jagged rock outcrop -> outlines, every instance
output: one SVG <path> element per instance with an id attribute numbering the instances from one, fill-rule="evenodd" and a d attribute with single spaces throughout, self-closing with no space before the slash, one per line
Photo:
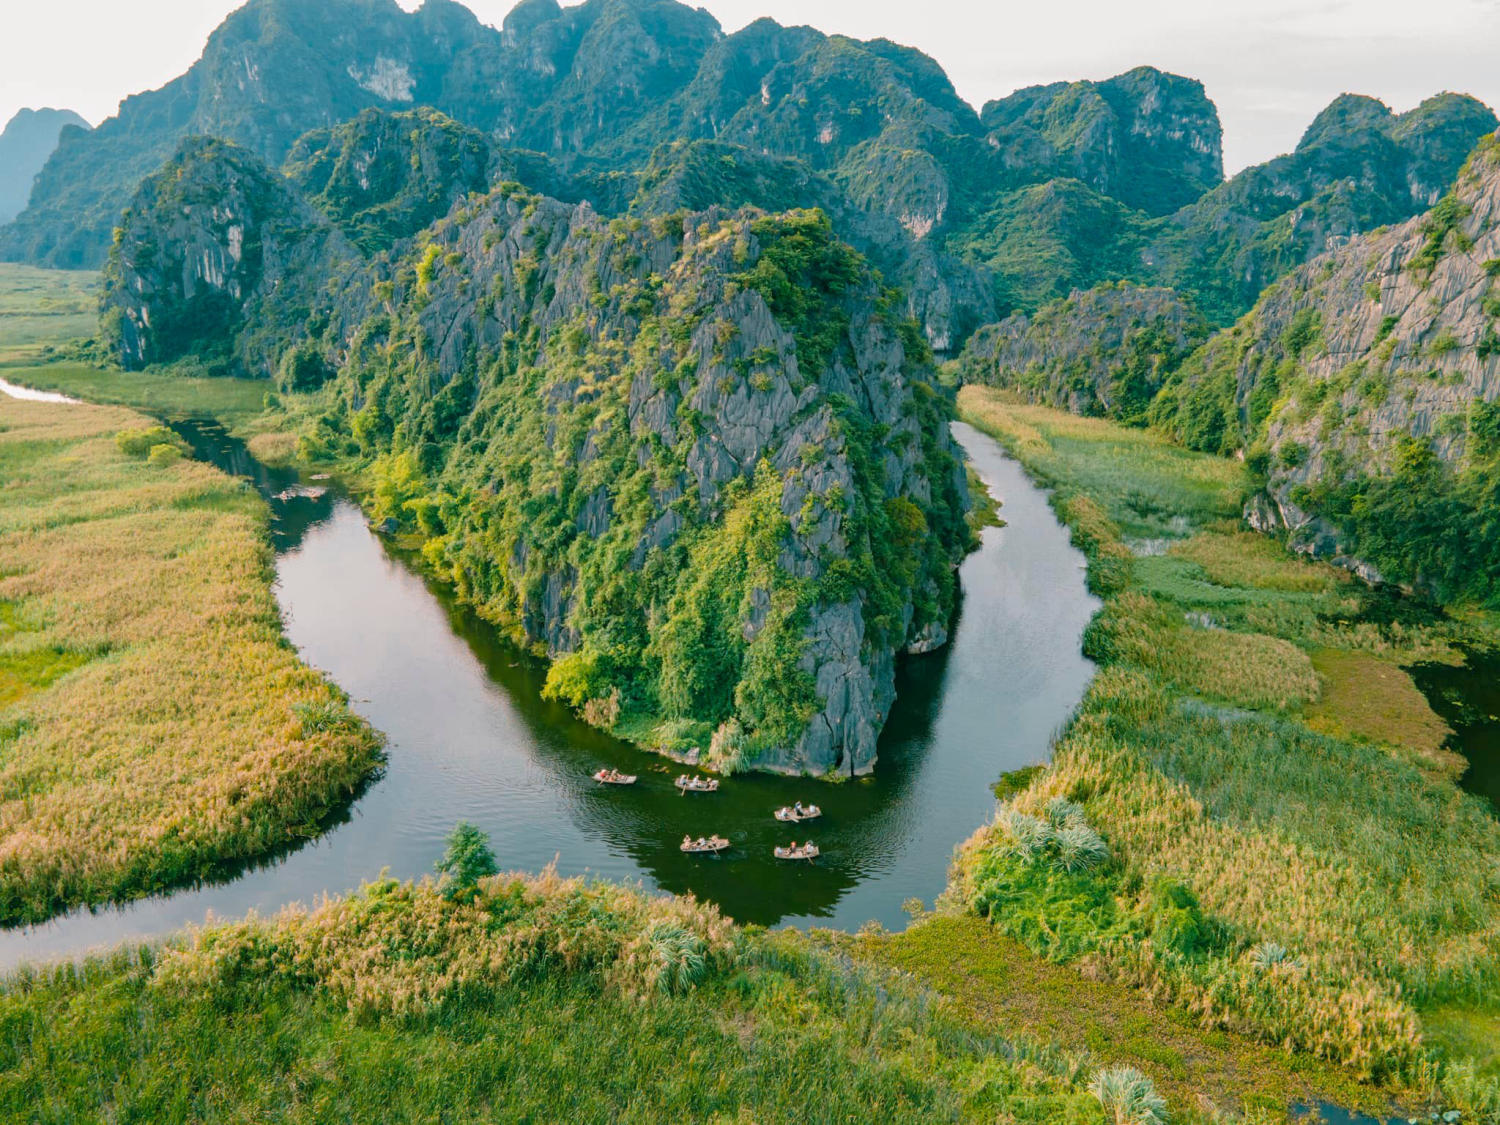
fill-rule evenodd
<path id="1" fill-rule="evenodd" d="M 1097 191 L 1153 216 L 1166 214 L 1190 203 L 1223 180 L 1222 131 L 1215 107 L 1207 97 L 1200 82 L 1140 66 L 1104 82 L 1083 81 L 1031 87 L 985 105 L 981 117 L 987 141 L 1008 169 L 1049 168 L 1053 177 L 1075 178 Z"/>
<path id="2" fill-rule="evenodd" d="M 0 256 L 64 268 L 99 267 L 108 253 L 112 231 L 140 181 L 170 159 L 184 137 L 203 135 L 234 141 L 274 165 L 281 161 L 296 139 L 308 131 L 345 121 L 371 106 L 401 109 L 424 104 L 458 112 L 472 103 L 461 82 L 455 90 L 453 77 L 485 69 L 474 59 L 498 42 L 498 32 L 482 26 L 468 10 L 448 0 L 430 0 L 417 13 L 404 13 L 393 0 L 253 0 L 230 14 L 209 37 L 202 56 L 186 73 L 161 88 L 124 99 L 117 114 L 89 133 L 68 133 L 40 174 L 30 208 L 0 234 Z"/>
<path id="3" fill-rule="evenodd" d="M 119 114 L 89 134 L 69 132 L 38 176 L 31 206 L 0 233 L 0 257 L 64 266 L 97 266 L 133 188 L 194 134 L 231 139 L 277 167 L 311 130 L 288 169 L 368 254 L 417 231 L 461 196 L 507 178 L 614 215 L 630 207 L 657 151 L 684 141 L 736 147 L 790 180 L 768 194 L 793 195 L 811 186 L 842 237 L 861 247 L 903 291 L 932 348 L 951 355 L 975 326 L 1014 311 L 1031 312 L 1075 289 L 1121 279 L 1173 287 L 1216 324 L 1232 323 L 1270 281 L 1344 238 L 1416 214 L 1450 183 L 1464 154 L 1496 119 L 1474 99 L 1444 94 L 1399 117 L 1372 100 L 1346 96 L 1320 115 L 1294 153 L 1221 183 L 1220 123 L 1199 82 L 1143 66 L 1107 80 L 1032 87 L 973 112 L 932 58 L 885 40 L 860 41 L 763 19 L 727 36 L 708 12 L 671 0 L 526 0 L 493 29 L 453 0 L 428 0 L 413 13 L 388 0 L 250 0 L 212 34 L 201 59 L 179 80 L 123 102 Z M 373 207 L 355 190 L 378 144 L 390 173 L 402 153 L 417 160 L 405 189 Z M 459 124 L 452 130 L 427 123 L 412 144 L 388 130 L 398 114 L 437 111 Z M 708 177 L 728 195 L 699 204 L 732 202 L 733 177 Z"/>
<path id="4" fill-rule="evenodd" d="M 248 366 L 248 345 L 277 341 L 283 382 L 305 365 L 334 375 L 333 406 L 322 415 L 310 452 L 372 458 L 377 520 L 393 519 L 428 536 L 427 557 L 480 612 L 554 659 L 551 691 L 595 715 L 619 707 L 666 744 L 708 745 L 716 728 L 732 723 L 745 765 L 780 770 L 868 772 L 894 693 L 894 653 L 941 644 L 953 605 L 956 563 L 968 545 L 966 485 L 925 343 L 863 260 L 835 237 L 821 212 L 710 211 L 614 219 L 510 185 L 462 205 L 414 240 L 365 261 L 329 220 L 244 150 L 199 140 L 148 185 L 130 212 L 108 273 L 106 304 L 117 312 L 121 353 L 134 362 L 227 349 Z M 231 311 L 227 334 L 164 331 L 210 301 Z M 291 226 L 320 248 L 295 286 L 283 271 Z"/>
<path id="5" fill-rule="evenodd" d="M 1226 450 L 1248 447 L 1267 487 L 1247 508 L 1247 518 L 1264 529 L 1290 530 L 1298 546 L 1449 595 L 1475 574 L 1494 574 L 1498 561 L 1482 527 L 1495 521 L 1489 497 L 1500 439 L 1500 237 L 1500 142 L 1492 136 L 1480 144 L 1449 195 L 1421 217 L 1347 243 L 1273 285 L 1248 316 L 1212 340 L 1182 368 L 1154 409 L 1156 418 L 1195 446 Z"/>
<path id="6" fill-rule="evenodd" d="M 1165 220 L 1144 239 L 1141 262 L 1163 283 L 1196 295 L 1201 309 L 1217 323 L 1226 323 L 1247 310 L 1265 286 L 1292 269 L 1364 231 L 1408 219 L 1436 203 L 1478 141 L 1500 124 L 1491 110 L 1471 97 L 1441 94 L 1398 116 L 1374 98 L 1346 94 L 1337 99 L 1312 122 L 1294 152 L 1245 170 Z"/>
<path id="7" fill-rule="evenodd" d="M 1206 322 L 1172 290 L 1119 283 L 1073 293 L 1030 316 L 1017 314 L 981 329 L 970 338 L 957 364 L 964 382 L 978 382 L 1014 390 L 1034 401 L 1086 415 L 1106 415 L 1127 422 L 1140 422 L 1164 380 L 1208 334 Z"/>
<path id="8" fill-rule="evenodd" d="M 356 251 L 334 224 L 252 154 L 225 141 L 191 138 L 162 170 L 143 182 L 124 218 L 106 270 L 101 322 L 103 334 L 127 370 L 193 356 L 217 374 L 271 375 L 295 343 L 306 335 L 305 318 L 326 299 L 325 288 L 358 257 Z"/>
<path id="9" fill-rule="evenodd" d="M 953 351 L 977 325 L 992 319 L 996 309 L 991 281 L 984 271 L 944 253 L 932 240 L 915 236 L 897 218 L 882 211 L 869 211 L 850 200 L 840 183 L 795 158 L 763 155 L 737 145 L 701 141 L 664 146 L 657 150 L 640 179 L 640 187 L 629 209 L 634 215 L 667 214 L 677 209 L 702 210 L 714 205 L 733 208 L 750 205 L 770 211 L 817 207 L 828 213 L 837 232 L 876 265 L 886 279 L 903 293 L 908 314 L 924 327 L 930 346 L 941 352 Z"/>
<path id="10" fill-rule="evenodd" d="M 27 207 L 34 179 L 58 145 L 63 129 L 76 128 L 87 131 L 90 127 L 86 120 L 71 110 L 23 108 L 16 113 L 0 132 L 0 224 L 6 224 Z"/>
<path id="11" fill-rule="evenodd" d="M 304 135 L 295 143 L 281 171 L 309 201 L 343 229 L 366 254 L 387 248 L 445 216 L 454 203 L 472 193 L 485 194 L 500 174 L 501 154 L 487 135 L 459 124 L 436 110 L 422 108 L 397 114 L 369 108 L 351 121 Z"/>

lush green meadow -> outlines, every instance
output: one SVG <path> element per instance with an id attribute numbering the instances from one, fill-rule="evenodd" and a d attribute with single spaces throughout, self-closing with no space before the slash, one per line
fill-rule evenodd
<path id="1" fill-rule="evenodd" d="M 1446 1039 L 1427 1034 L 1422 1013 L 1469 1012 L 1482 1019 L 1500 998 L 1500 823 L 1482 803 L 1454 786 L 1454 761 L 1439 749 L 1438 724 L 1400 666 L 1404 660 L 1453 658 L 1453 644 L 1487 635 L 1483 621 L 1452 619 L 1389 603 L 1333 568 L 1289 556 L 1278 545 L 1237 531 L 1241 466 L 1185 452 L 1148 433 L 1007 401 L 993 391 L 966 387 L 960 401 L 963 417 L 1000 438 L 1036 476 L 1054 487 L 1055 505 L 1090 558 L 1090 581 L 1107 600 L 1085 639 L 1101 670 L 1048 768 L 962 849 L 948 895 L 1036 953 L 1129 983 L 1196 1014 L 1205 1026 L 1228 1028 L 1334 1062 L 1482 1117 L 1500 1115 L 1500 1082 Z M 1371 691 L 1405 706 L 1370 709 Z"/>
<path id="2" fill-rule="evenodd" d="M 0 921 L 36 920 L 68 906 L 142 895 L 281 849 L 307 836 L 379 766 L 378 738 L 346 705 L 341 692 L 301 662 L 285 642 L 271 590 L 265 507 L 249 488 L 208 466 L 186 459 L 172 433 L 123 408 L 26 403 L 0 395 L 0 876 Z"/>
<path id="3" fill-rule="evenodd" d="M 36 352 L 39 348 L 93 335 L 97 329 L 99 276 L 97 272 L 51 270 L 13 263 L 0 263 L 0 362 Z"/>

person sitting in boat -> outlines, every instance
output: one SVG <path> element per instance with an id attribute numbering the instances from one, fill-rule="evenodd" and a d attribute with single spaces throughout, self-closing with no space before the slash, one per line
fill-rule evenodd
<path id="1" fill-rule="evenodd" d="M 794 806 L 794 812 L 799 816 L 803 815 L 804 809 L 799 799 Z"/>
<path id="2" fill-rule="evenodd" d="M 700 836 L 698 839 L 697 844 L 701 849 L 707 846 L 707 840 L 703 837 Z"/>
<path id="3" fill-rule="evenodd" d="M 682 844 L 683 848 L 692 847 L 692 841 L 689 834 L 685 834 Z"/>

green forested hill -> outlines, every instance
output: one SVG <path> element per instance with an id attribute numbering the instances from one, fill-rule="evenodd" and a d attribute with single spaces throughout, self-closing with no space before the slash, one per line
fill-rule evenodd
<path id="1" fill-rule="evenodd" d="M 329 387 L 305 449 L 311 457 L 363 463 L 373 475 L 375 515 L 423 536 L 427 561 L 484 614 L 555 659 L 548 689 L 599 723 L 665 747 L 705 746 L 715 766 L 865 773 L 894 693 L 893 654 L 943 643 L 954 600 L 956 566 L 969 541 L 965 479 L 947 428 L 952 395 L 938 390 L 928 348 L 891 293 L 818 211 L 712 210 L 613 220 L 511 184 L 471 201 L 417 238 L 365 262 L 333 221 L 243 148 L 192 140 L 132 204 L 106 273 L 106 331 L 127 366 L 180 358 L 221 370 L 274 376 L 286 393 Z M 370 230 L 366 217 L 423 197 L 426 161 L 401 158 L 376 197 L 374 178 L 358 212 L 331 207 L 355 235 Z"/>

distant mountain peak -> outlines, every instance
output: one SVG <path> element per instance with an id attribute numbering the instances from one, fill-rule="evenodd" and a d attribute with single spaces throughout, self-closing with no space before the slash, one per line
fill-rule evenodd
<path id="1" fill-rule="evenodd" d="M 86 131 L 92 127 L 83 117 L 71 110 L 45 107 L 20 109 L 11 119 L 0 134 L 0 224 L 8 222 L 26 208 L 35 178 L 57 146 L 63 129 L 72 126 Z"/>

